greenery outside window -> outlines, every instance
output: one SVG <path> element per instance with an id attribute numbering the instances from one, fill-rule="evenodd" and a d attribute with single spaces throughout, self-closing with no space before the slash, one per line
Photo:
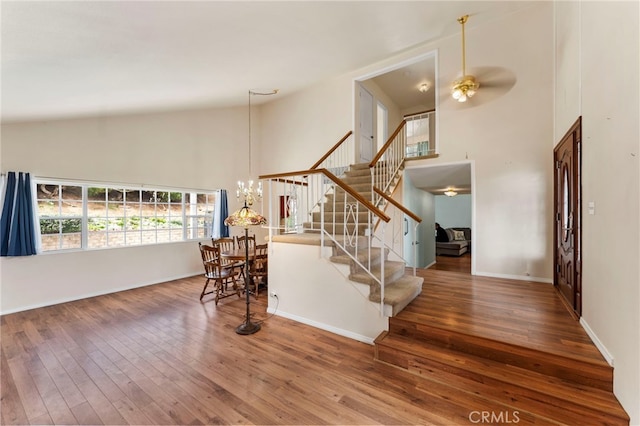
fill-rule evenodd
<path id="1" fill-rule="evenodd" d="M 41 180 L 37 180 L 38 210 L 43 251 L 51 251 L 69 249 L 91 249 L 174 242 L 210 237 L 214 206 L 217 192 L 211 192 L 176 190 L 156 190 L 147 188 L 117 187 L 104 185 L 68 184 Z"/>

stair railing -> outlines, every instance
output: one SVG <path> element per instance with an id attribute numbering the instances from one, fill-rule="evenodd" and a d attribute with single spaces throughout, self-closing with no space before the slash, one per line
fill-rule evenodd
<path id="1" fill-rule="evenodd" d="M 313 169 L 323 168 L 328 170 L 336 176 L 341 177 L 353 162 L 355 157 L 355 149 L 354 144 L 353 131 L 349 131 L 325 154 L 310 168 Z"/>
<path id="2" fill-rule="evenodd" d="M 288 232 L 289 228 L 282 223 L 289 221 L 295 223 L 296 232 L 320 232 L 320 242 L 322 253 L 326 253 L 325 249 L 331 246 L 335 247 L 335 253 L 348 255 L 355 265 L 350 273 L 365 272 L 381 290 L 380 313 L 384 314 L 384 263 L 386 250 L 384 246 L 385 238 L 385 227 L 391 218 L 341 179 L 325 168 L 316 168 L 307 170 L 259 176 L 261 180 L 266 181 L 264 196 L 268 205 L 267 215 L 270 241 L 275 232 Z M 372 263 L 372 250 L 380 250 L 381 258 L 379 263 Z M 380 237 L 373 239 L 371 223 L 379 223 L 377 233 Z M 374 241 L 381 243 L 379 247 L 374 247 Z M 322 202 L 316 202 L 317 197 L 322 197 Z M 279 212 L 273 207 L 277 205 Z"/>
<path id="3" fill-rule="evenodd" d="M 404 118 L 387 141 L 369 164 L 372 178 L 372 186 L 381 189 L 386 195 L 390 192 L 407 158 L 418 158 L 433 155 L 436 151 L 434 141 L 429 141 L 429 128 L 434 125 L 435 115 L 435 109 L 409 115 Z M 384 200 L 372 190 L 372 203 L 379 207 Z"/>
<path id="4" fill-rule="evenodd" d="M 378 188 L 374 186 L 375 193 L 386 200 L 384 211 L 391 219 L 389 223 L 387 231 L 381 235 L 377 232 L 380 224 L 379 220 L 373 225 L 373 234 L 374 238 L 385 238 L 383 245 L 389 247 L 391 251 L 398 259 L 403 261 L 407 264 L 411 264 L 413 269 L 413 275 L 416 276 L 417 256 L 417 251 L 415 246 L 417 243 L 417 227 L 422 222 L 421 218 Z M 404 256 L 404 238 L 409 232 L 409 225 L 410 221 L 413 226 L 411 228 L 412 236 L 411 234 L 412 247 L 411 254 L 412 260 L 410 261 Z"/>
<path id="5" fill-rule="evenodd" d="M 348 170 L 355 157 L 355 148 L 354 144 L 353 131 L 350 130 L 311 167 L 312 170 L 324 168 L 336 176 L 341 177 L 343 176 L 346 170 Z M 318 207 L 323 201 L 325 194 L 318 194 L 319 196 L 316 200 L 316 202 L 312 208 Z"/>
<path id="6" fill-rule="evenodd" d="M 378 207 L 383 200 L 383 198 L 373 190 L 374 187 L 380 188 L 385 194 L 390 190 L 404 163 L 405 158 L 406 136 L 405 127 L 406 121 L 404 118 L 391 136 L 369 164 L 372 180 L 372 204 Z"/>

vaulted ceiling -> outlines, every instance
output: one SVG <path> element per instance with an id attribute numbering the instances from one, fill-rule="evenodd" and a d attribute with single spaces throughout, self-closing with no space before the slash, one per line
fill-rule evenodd
<path id="1" fill-rule="evenodd" d="M 457 16 L 470 13 L 474 18 L 471 25 L 480 25 L 531 4 L 527 2 L 435 1 L 128 1 L 3 1 L 1 5 L 1 93 L 3 121 L 27 120 L 204 107 L 224 107 L 244 105 L 249 89 L 278 88 L 286 95 L 325 79 L 374 63 L 406 49 L 460 32 Z"/>

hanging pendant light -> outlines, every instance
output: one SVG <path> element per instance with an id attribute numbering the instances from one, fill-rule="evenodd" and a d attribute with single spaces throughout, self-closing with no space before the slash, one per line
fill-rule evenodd
<path id="1" fill-rule="evenodd" d="M 245 204 L 243 206 L 225 219 L 224 223 L 228 226 L 244 227 L 245 238 L 248 239 L 248 227 L 253 226 L 265 225 L 267 221 L 264 217 L 250 207 L 254 204 L 253 203 L 262 199 L 263 194 L 261 181 L 255 188 L 252 180 L 249 180 L 247 185 L 242 181 L 238 181 L 238 186 L 236 191 L 237 199 Z M 242 335 L 248 335 L 253 334 L 261 329 L 261 325 L 251 321 L 250 304 L 250 291 L 251 277 L 248 267 L 245 274 L 245 285 L 244 289 L 245 293 L 246 309 L 245 321 L 236 328 L 236 333 Z M 257 95 L 266 96 L 275 94 L 279 91 L 276 89 L 266 92 L 248 90 L 248 121 L 249 127 L 248 150 L 248 156 L 249 176 L 251 176 L 251 97 Z M 249 248 L 248 242 L 245 246 L 245 265 L 250 265 Z"/>
<path id="2" fill-rule="evenodd" d="M 467 22 L 469 15 L 464 15 L 456 20 L 462 25 L 462 77 L 452 83 L 451 93 L 453 98 L 459 102 L 464 102 L 469 98 L 473 97 L 479 88 L 479 84 L 474 76 L 470 75 L 466 75 L 465 43 L 465 23 Z"/>

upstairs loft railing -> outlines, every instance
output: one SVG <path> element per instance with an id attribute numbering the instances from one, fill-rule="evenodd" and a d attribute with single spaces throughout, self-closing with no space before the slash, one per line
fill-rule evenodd
<path id="1" fill-rule="evenodd" d="M 405 117 L 405 122 L 406 144 L 405 153 L 407 158 L 416 158 L 430 156 L 436 153 L 435 138 L 435 109 L 430 110 L 410 115 Z"/>
<path id="2" fill-rule="evenodd" d="M 372 187 L 378 187 L 384 194 L 389 194 L 396 182 L 407 158 L 417 158 L 430 156 L 436 153 L 435 140 L 433 131 L 435 124 L 435 110 L 431 110 L 405 117 L 398 126 L 384 145 L 378 152 L 369 165 L 372 177 Z M 386 200 L 372 190 L 372 201 L 374 205 L 379 206 Z"/>

